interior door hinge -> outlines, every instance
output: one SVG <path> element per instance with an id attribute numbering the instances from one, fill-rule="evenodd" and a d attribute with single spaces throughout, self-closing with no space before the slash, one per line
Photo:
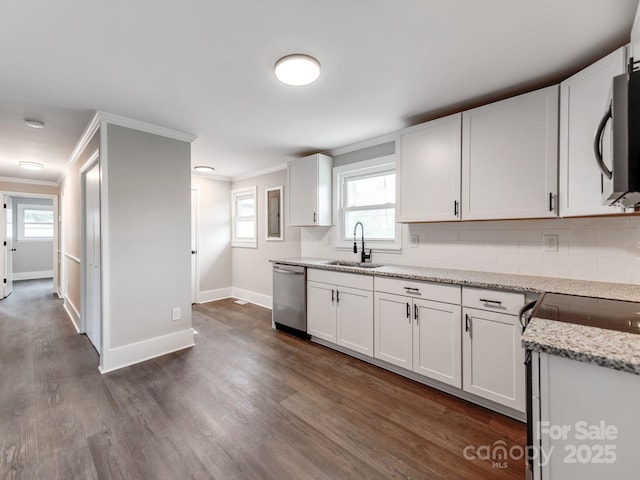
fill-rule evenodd
<path id="1" fill-rule="evenodd" d="M 5 285 L 7 283 L 7 279 L 5 278 L 3 282 Z"/>

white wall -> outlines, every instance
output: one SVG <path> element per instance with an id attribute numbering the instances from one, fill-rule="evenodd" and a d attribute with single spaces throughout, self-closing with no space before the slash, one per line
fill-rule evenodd
<path id="1" fill-rule="evenodd" d="M 232 258 L 230 241 L 231 237 L 231 208 L 230 199 L 231 183 L 193 175 L 191 179 L 191 185 L 198 190 L 199 206 L 198 218 L 199 232 L 198 247 L 199 277 L 199 286 L 197 296 L 197 302 L 210 301 L 231 296 L 232 278 Z"/>
<path id="2" fill-rule="evenodd" d="M 271 308 L 272 286 L 272 266 L 269 260 L 273 259 L 291 257 L 299 257 L 301 252 L 300 237 L 300 227 L 287 227 L 285 220 L 284 237 L 284 241 L 266 241 L 265 228 L 265 189 L 274 187 L 283 186 L 284 206 L 286 210 L 288 190 L 286 169 L 273 173 L 232 183 L 231 189 L 237 189 L 257 185 L 257 191 L 258 239 L 257 248 L 250 248 L 232 247 L 232 273 L 233 295 Z M 284 219 L 287 211 L 283 211 Z"/>
<path id="3" fill-rule="evenodd" d="M 374 252 L 373 262 L 409 265 L 555 277 L 621 283 L 631 283 L 640 284 L 640 217 L 597 218 L 439 223 L 403 225 L 403 248 L 401 254 L 386 254 Z M 335 228 L 302 228 L 302 256 L 355 259 L 356 255 L 349 252 L 335 250 Z M 559 251 L 554 253 L 543 252 L 542 234 L 558 234 Z M 411 236 L 418 236 L 418 247 L 411 247 Z"/>
<path id="4" fill-rule="evenodd" d="M 35 205 L 44 205 L 53 207 L 53 201 L 49 199 L 29 197 L 23 197 L 13 196 L 13 231 L 14 247 L 16 250 L 13 255 L 13 268 L 14 280 L 22 280 L 36 278 L 45 278 L 53 276 L 53 240 L 21 241 L 18 240 L 18 213 L 20 204 Z"/>

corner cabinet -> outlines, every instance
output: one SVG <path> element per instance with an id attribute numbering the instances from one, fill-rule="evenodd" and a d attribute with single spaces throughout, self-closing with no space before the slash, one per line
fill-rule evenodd
<path id="1" fill-rule="evenodd" d="M 397 217 L 399 222 L 451 221 L 460 219 L 461 120 L 463 115 L 459 113 L 406 129 L 398 133 L 396 140 L 397 156 Z"/>
<path id="2" fill-rule="evenodd" d="M 376 278 L 375 290 L 374 327 L 374 357 L 381 360 L 458 388 L 462 387 L 461 354 L 461 321 L 460 286 L 430 284 L 430 283 Z"/>
<path id="3" fill-rule="evenodd" d="M 610 214 L 622 212 L 621 208 L 602 205 L 601 201 L 602 185 L 602 174 L 596 163 L 593 151 L 594 136 L 599 123 L 606 110 L 613 77 L 624 73 L 626 66 L 626 49 L 622 47 L 561 83 L 560 98 L 560 148 L 559 171 L 559 216 L 580 216 Z M 605 135 L 604 155 L 606 164 L 612 164 L 606 157 L 611 151 L 606 143 L 609 139 L 609 135 Z"/>
<path id="4" fill-rule="evenodd" d="M 462 112 L 462 218 L 466 220 L 533 218 L 556 217 L 558 151 L 558 86 L 553 86 Z"/>
<path id="5" fill-rule="evenodd" d="M 304 158 L 291 161 L 287 163 L 288 183 L 288 200 L 289 226 L 332 226 L 332 158 L 322 154 L 316 154 Z"/>
<path id="6" fill-rule="evenodd" d="M 307 279 L 307 333 L 316 338 L 333 343 L 368 356 L 373 356 L 373 277 L 368 275 L 362 275 L 314 269 L 309 269 Z"/>

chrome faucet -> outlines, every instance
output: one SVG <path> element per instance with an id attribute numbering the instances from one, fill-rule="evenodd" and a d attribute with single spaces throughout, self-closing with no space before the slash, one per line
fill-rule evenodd
<path id="1" fill-rule="evenodd" d="M 361 250 L 361 263 L 371 262 L 372 255 L 371 248 L 368 254 L 366 254 L 365 250 L 364 229 L 363 224 L 359 221 L 355 223 L 354 232 L 354 242 L 353 253 L 358 253 L 356 238 L 358 224 L 361 228 L 361 239 L 362 243 Z"/>

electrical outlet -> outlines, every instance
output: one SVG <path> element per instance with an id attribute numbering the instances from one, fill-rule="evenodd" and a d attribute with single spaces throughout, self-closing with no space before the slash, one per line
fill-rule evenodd
<path id="1" fill-rule="evenodd" d="M 175 321 L 180 320 L 181 316 L 181 311 L 179 307 L 177 307 L 172 309 L 172 321 Z"/>
<path id="2" fill-rule="evenodd" d="M 543 237 L 543 252 L 558 252 L 558 234 L 544 234 Z"/>
<path id="3" fill-rule="evenodd" d="M 416 235 L 411 235 L 410 247 L 413 248 L 417 248 L 419 245 L 419 235 L 415 234 Z"/>

